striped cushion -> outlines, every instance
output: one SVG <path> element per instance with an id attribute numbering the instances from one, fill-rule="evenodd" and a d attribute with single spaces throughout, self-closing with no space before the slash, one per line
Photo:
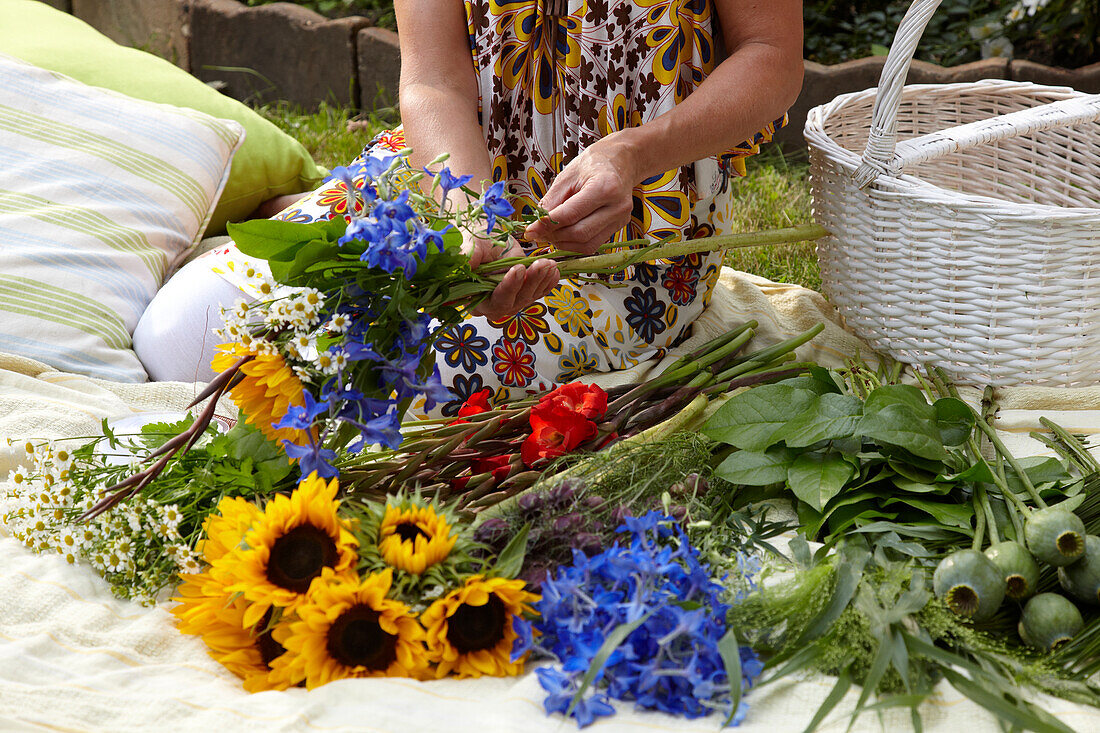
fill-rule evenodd
<path id="1" fill-rule="evenodd" d="M 245 134 L 236 122 L 215 119 L 196 111 L 145 102 L 87 85 L 0 54 L 0 350 L 38 359 L 60 369 L 118 381 L 145 381 L 146 373 L 131 348 L 131 333 L 145 308 L 167 276 L 199 240 L 228 177 L 231 160 Z"/>

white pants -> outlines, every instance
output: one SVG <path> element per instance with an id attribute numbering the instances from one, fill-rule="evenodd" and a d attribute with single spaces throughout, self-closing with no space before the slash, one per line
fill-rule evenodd
<path id="1" fill-rule="evenodd" d="M 188 263 L 170 278 L 151 301 L 137 325 L 133 335 L 133 347 L 152 381 L 208 382 L 216 375 L 209 365 L 220 340 L 213 333 L 213 329 L 222 327 L 221 307 L 230 308 L 245 295 L 241 290 L 211 269 L 212 259 L 219 255 L 211 252 Z"/>

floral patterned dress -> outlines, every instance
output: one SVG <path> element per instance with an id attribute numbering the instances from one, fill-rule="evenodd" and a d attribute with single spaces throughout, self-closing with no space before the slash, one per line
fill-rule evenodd
<path id="1" fill-rule="evenodd" d="M 519 210 L 538 202 L 561 169 L 587 146 L 611 132 L 642 124 L 665 113 L 689 95 L 717 64 L 719 54 L 713 0 L 465 0 L 471 53 L 478 80 L 480 119 L 497 180 L 506 180 Z M 646 263 L 600 283 L 564 280 L 547 296 L 512 317 L 496 321 L 474 316 L 441 335 L 436 342 L 444 382 L 457 398 L 442 409 L 449 416 L 472 394 L 490 387 L 497 402 L 573 380 L 593 372 L 623 369 L 661 355 L 685 336 L 691 324 L 708 303 L 719 272 L 720 254 L 688 256 Z M 647 178 L 634 190 L 632 219 L 614 240 L 704 237 L 724 231 L 732 219 L 728 178 L 744 174 L 744 162 L 785 120 L 777 120 L 748 141 L 714 157 Z M 340 183 L 332 181 L 275 218 L 304 221 L 344 214 L 346 200 Z M 400 131 L 380 134 L 361 155 L 388 155 L 405 146 Z"/>

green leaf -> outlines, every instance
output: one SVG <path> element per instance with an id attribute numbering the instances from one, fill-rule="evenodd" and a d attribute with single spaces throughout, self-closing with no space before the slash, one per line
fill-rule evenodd
<path id="1" fill-rule="evenodd" d="M 584 694 L 594 681 L 596 677 L 611 655 L 625 640 L 629 635 L 652 615 L 653 610 L 643 616 L 628 623 L 619 625 L 611 631 L 593 658 L 591 663 L 582 678 L 578 690 L 573 697 L 565 714 L 566 719 L 571 715 L 577 703 L 583 698 Z"/>
<path id="2" fill-rule="evenodd" d="M 717 644 L 717 649 L 722 659 L 724 667 L 730 686 L 731 709 L 725 723 L 727 726 L 733 721 L 740 703 L 743 692 L 742 685 L 742 671 L 740 657 L 740 647 L 734 630 L 730 627 Z"/>
<path id="3" fill-rule="evenodd" d="M 955 474 L 942 474 L 938 478 L 943 481 L 985 483 L 990 484 L 994 481 L 991 469 L 983 458 L 979 458 L 972 465 L 962 472 Z"/>
<path id="4" fill-rule="evenodd" d="M 825 454 L 814 452 L 799 455 L 790 466 L 787 479 L 792 492 L 801 500 L 805 502 L 819 512 L 823 511 L 826 504 L 841 491 L 854 474 L 854 469 L 840 454 L 832 453 Z"/>
<path id="5" fill-rule="evenodd" d="M 864 436 L 873 440 L 902 448 L 919 457 L 934 460 L 943 460 L 948 457 L 937 427 L 932 421 L 923 418 L 909 404 L 893 403 L 863 417 L 857 430 Z"/>
<path id="6" fill-rule="evenodd" d="M 744 450 L 763 451 L 776 442 L 773 435 L 788 422 L 792 415 L 797 415 L 818 397 L 814 392 L 779 384 L 758 386 L 740 393 L 729 399 L 704 425 L 702 432 L 714 440 L 736 446 Z"/>
<path id="7" fill-rule="evenodd" d="M 933 405 L 936 423 L 940 430 L 944 445 L 955 446 L 964 444 L 973 432 L 975 421 L 974 414 L 970 407 L 960 400 L 951 397 L 938 399 Z"/>
<path id="8" fill-rule="evenodd" d="M 246 255 L 263 259 L 270 259 L 273 255 L 289 251 L 322 235 L 324 224 L 311 223 L 307 224 L 266 219 L 258 219 L 239 223 L 231 223 L 227 225 L 227 230 L 239 250 Z"/>
<path id="9" fill-rule="evenodd" d="M 515 578 L 522 568 L 530 525 L 526 523 L 521 530 L 513 537 L 499 555 L 492 572 L 496 576 L 507 578 Z"/>
<path id="10" fill-rule="evenodd" d="M 836 581 L 832 595 L 828 603 L 803 630 L 798 640 L 793 646 L 799 648 L 825 634 L 833 625 L 851 601 L 862 578 L 865 565 L 870 558 L 870 554 L 865 548 L 843 546 L 839 549 L 842 554 L 839 562 L 835 564 Z"/>
<path id="11" fill-rule="evenodd" d="M 916 482 L 902 476 L 894 476 L 891 481 L 895 488 L 901 491 L 912 493 L 926 493 L 945 494 L 950 492 L 955 486 L 951 483 L 944 482 L 934 483 Z"/>
<path id="12" fill-rule="evenodd" d="M 977 681 L 969 679 L 948 666 L 942 666 L 940 670 L 949 683 L 960 693 L 1006 722 L 1021 729 L 1043 733 L 1073 733 L 1072 729 L 1062 723 L 1048 713 L 1020 699 L 1015 702 L 1011 702 L 1001 695 L 991 691 L 984 685 Z"/>
<path id="13" fill-rule="evenodd" d="M 922 391 L 910 385 L 887 385 L 875 389 L 868 396 L 865 402 L 864 409 L 865 414 L 876 412 L 891 405 L 902 404 L 909 406 L 920 417 L 927 420 L 935 420 L 935 410 L 928 403 Z"/>
<path id="14" fill-rule="evenodd" d="M 810 722 L 803 733 L 813 733 L 824 719 L 846 695 L 852 684 L 848 666 L 846 666 L 839 674 L 837 681 L 825 699 L 821 703 Z"/>
<path id="15" fill-rule="evenodd" d="M 715 475 L 731 483 L 750 486 L 765 486 L 787 481 L 788 470 L 794 459 L 793 453 L 781 446 L 775 446 L 762 453 L 751 451 L 737 451 L 726 458 L 715 470 Z"/>
<path id="16" fill-rule="evenodd" d="M 863 405 L 859 399 L 848 395 L 838 394 L 824 394 L 814 401 L 800 414 L 789 422 L 773 435 L 773 439 L 785 441 L 787 446 L 792 448 L 807 447 L 821 441 L 844 439 L 852 436 L 861 418 Z"/>
<path id="17" fill-rule="evenodd" d="M 974 515 L 972 506 L 968 504 L 958 504 L 925 500 L 912 497 L 897 497 L 886 501 L 886 505 L 904 504 L 931 515 L 938 523 L 950 527 L 956 527 L 969 531 L 971 530 L 971 521 Z"/>

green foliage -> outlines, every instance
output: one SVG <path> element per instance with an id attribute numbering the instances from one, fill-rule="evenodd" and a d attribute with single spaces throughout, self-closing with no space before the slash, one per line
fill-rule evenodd
<path id="1" fill-rule="evenodd" d="M 1100 47 L 1097 43 L 1100 8 L 1094 0 L 1029 0 L 1027 4 L 995 0 L 945 0 L 932 18 L 918 46 L 917 58 L 947 66 L 962 64 L 982 58 L 982 42 L 1003 37 L 1013 44 L 1014 56 L 1052 65 L 1073 68 L 1100 61 Z M 806 58 L 828 64 L 884 53 L 892 42 L 896 29 L 910 4 L 909 0 L 812 0 L 804 5 Z M 1036 6 L 1034 14 L 1028 14 L 1027 6 Z"/>

